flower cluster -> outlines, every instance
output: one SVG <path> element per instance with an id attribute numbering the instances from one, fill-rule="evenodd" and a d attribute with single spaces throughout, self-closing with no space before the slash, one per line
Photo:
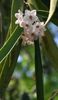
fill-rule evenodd
<path id="1" fill-rule="evenodd" d="M 27 10 L 26 9 L 24 14 L 19 10 L 18 9 L 18 13 L 15 14 L 15 16 L 17 19 L 15 23 L 15 24 L 19 24 L 20 26 L 24 28 L 24 33 L 22 34 L 22 38 L 24 43 L 29 43 L 27 44 L 33 43 L 34 40 L 38 39 L 38 37 L 44 36 L 45 27 L 44 26 L 44 22 L 40 22 L 40 21 L 36 14 L 36 10 L 31 10 L 33 11 Z"/>

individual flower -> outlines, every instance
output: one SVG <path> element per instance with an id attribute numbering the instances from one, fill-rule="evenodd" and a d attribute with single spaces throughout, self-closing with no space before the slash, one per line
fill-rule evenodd
<path id="1" fill-rule="evenodd" d="M 36 21 L 40 21 L 39 20 L 36 14 L 36 10 L 31 10 L 33 11 L 27 10 L 25 10 L 25 11 L 24 21 L 28 21 L 30 24 L 34 24 Z"/>
<path id="2" fill-rule="evenodd" d="M 29 44 L 33 44 L 33 40 L 34 40 L 32 36 L 28 34 L 23 34 L 22 36 L 23 42 L 22 43 L 23 45 L 27 44 L 31 45 Z"/>
<path id="3" fill-rule="evenodd" d="M 44 36 L 45 27 L 44 26 L 44 22 L 36 22 L 33 27 L 33 32 L 37 38 L 38 37 Z"/>
<path id="4" fill-rule="evenodd" d="M 15 14 L 15 16 L 17 19 L 15 22 L 15 24 L 20 24 L 18 25 L 22 26 L 23 18 L 23 13 L 19 10 L 17 11 L 19 12 Z"/>
<path id="5" fill-rule="evenodd" d="M 22 24 L 22 26 L 24 29 L 24 33 L 30 33 L 28 34 L 32 33 L 33 25 L 32 27 L 32 23 L 31 25 L 28 21 L 24 21 Z"/>

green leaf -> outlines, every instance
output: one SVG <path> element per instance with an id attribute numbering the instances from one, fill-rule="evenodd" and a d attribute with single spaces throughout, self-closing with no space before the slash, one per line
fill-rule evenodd
<path id="1" fill-rule="evenodd" d="M 0 32 L 2 32 L 2 14 L 0 10 Z"/>
<path id="2" fill-rule="evenodd" d="M 7 59 L 5 61 L 4 65 L 3 66 L 1 73 L 0 73 L 0 90 L 2 95 L 3 95 L 4 92 L 5 92 L 5 89 L 6 89 L 10 80 L 13 72 L 16 65 L 16 62 L 21 49 L 21 42 L 23 41 L 20 39 L 20 41 L 19 41 L 19 46 L 15 46 L 16 47 L 14 51 L 15 51 L 15 54 L 14 54 L 11 56 L 12 61 L 10 60 L 10 56 L 7 57 Z M 16 51 L 19 50 L 19 52 Z M 4 84 L 5 82 L 6 84 Z M 14 52 L 13 52 L 14 53 Z M 13 61 L 13 62 L 12 61 Z"/>
<path id="3" fill-rule="evenodd" d="M 15 22 L 16 21 L 15 14 L 16 12 L 17 14 L 19 8 L 22 12 L 23 10 L 23 0 L 12 0 L 11 13 L 11 30 L 12 32 L 15 28 L 16 27 Z"/>
<path id="4" fill-rule="evenodd" d="M 18 43 L 15 45 L 15 47 L 12 49 L 11 53 L 9 54 L 9 56 L 6 57 L 6 59 L 4 60 L 4 63 L 2 67 L 2 69 L 0 74 L 0 89 L 2 96 L 6 89 L 10 80 L 13 72 L 15 68 L 17 62 L 17 59 L 21 49 L 22 39 L 19 39 Z M 17 13 L 18 12 L 18 9 L 23 10 L 23 0 L 12 0 L 12 7 L 11 7 L 11 22 L 10 22 L 10 26 L 8 31 L 7 38 L 6 38 L 6 42 L 9 37 L 9 36 L 11 37 L 16 27 L 16 25 L 15 25 L 15 20 L 17 19 L 15 18 L 15 13 Z M 19 36 L 20 35 L 20 32 L 22 29 L 19 28 L 17 35 L 18 38 L 21 38 Z M 16 36 L 14 36 L 15 38 Z M 6 84 L 3 84 L 6 83 Z M 3 62 L 2 63 L 3 63 Z"/>
<path id="5" fill-rule="evenodd" d="M 13 33 L 12 34 L 9 38 L 5 43 L 1 49 L 0 50 L 0 64 L 6 57 L 7 56 L 8 56 L 11 51 L 14 47 L 18 41 L 23 30 L 23 29 L 17 26 Z"/>
<path id="6" fill-rule="evenodd" d="M 48 17 L 46 23 L 45 21 L 45 25 L 49 22 L 55 11 L 57 3 L 57 0 L 50 0 L 50 8 Z"/>
<path id="7" fill-rule="evenodd" d="M 41 0 L 27 0 L 28 3 L 30 7 L 35 9 L 38 10 L 47 10 L 48 8 L 43 4 Z"/>
<path id="8" fill-rule="evenodd" d="M 45 52 L 49 59 L 50 59 L 52 66 L 56 69 L 58 69 L 57 66 L 58 68 L 58 49 L 54 41 L 50 31 L 48 29 L 47 32 L 46 32 L 44 37 L 41 39 L 43 39 L 43 43 L 42 41 L 44 48 Z"/>

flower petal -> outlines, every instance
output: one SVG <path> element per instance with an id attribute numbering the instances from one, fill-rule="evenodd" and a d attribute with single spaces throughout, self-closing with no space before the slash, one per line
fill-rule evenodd
<path id="1" fill-rule="evenodd" d="M 25 10 L 25 17 L 26 15 L 29 16 L 30 14 L 30 10 Z"/>
<path id="2" fill-rule="evenodd" d="M 32 10 L 31 13 L 33 16 L 36 16 L 36 10 Z"/>

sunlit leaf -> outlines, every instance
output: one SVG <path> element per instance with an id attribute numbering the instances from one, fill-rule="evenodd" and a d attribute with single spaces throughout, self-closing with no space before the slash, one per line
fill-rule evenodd
<path id="1" fill-rule="evenodd" d="M 15 60 L 14 61 L 12 64 L 10 57 L 11 55 L 7 57 L 3 66 L 3 68 L 1 65 L 2 69 L 0 73 L 0 90 L 2 94 L 5 92 L 5 88 L 6 89 L 11 78 L 13 72 L 16 65 L 16 60 L 17 62 L 18 55 L 20 51 L 21 45 L 22 40 L 19 41 L 19 46 L 17 47 L 16 45 L 17 49 L 15 48 L 15 54 L 13 54 L 11 58 Z M 18 50 L 19 48 L 19 52 L 16 52 Z M 10 62 L 11 62 L 11 63 L 10 64 Z M 6 84 L 5 85 L 5 83 L 6 83 Z"/>
<path id="2" fill-rule="evenodd" d="M 16 28 L 15 21 L 17 19 L 15 18 L 15 13 L 17 13 L 19 8 L 20 9 L 23 10 L 23 0 L 12 0 L 12 6 L 11 6 L 11 22 L 10 22 L 10 27 L 9 28 L 7 36 L 6 41 L 8 41 L 10 37 L 14 36 L 15 38 L 17 37 L 17 39 L 19 39 L 18 43 L 16 44 L 17 41 L 15 42 L 15 40 L 13 41 L 12 46 L 14 42 L 16 45 L 14 46 L 14 48 L 12 48 L 12 51 L 11 50 L 7 52 L 10 53 L 9 56 L 7 56 L 3 63 L 2 69 L 0 74 L 0 90 L 1 90 L 1 93 L 3 95 L 3 93 L 5 92 L 5 89 L 6 89 L 10 80 L 13 72 L 17 62 L 17 59 L 21 49 L 22 40 L 21 39 L 19 39 L 20 37 L 19 36 L 21 34 L 20 32 L 22 32 L 22 29 L 20 29 L 20 27 L 18 27 L 18 30 L 15 29 Z M 14 31 L 16 30 L 17 34 L 15 33 L 13 34 Z M 16 34 L 15 36 L 13 35 Z M 6 83 L 5 85 L 4 83 Z M 11 44 L 9 43 L 11 45 Z M 10 52 L 11 51 L 11 53 Z M 10 42 L 10 41 L 9 41 Z"/>
<path id="3" fill-rule="evenodd" d="M 13 33 L 5 43 L 1 49 L 0 50 L 0 63 L 4 60 L 7 55 L 9 55 L 9 54 L 14 47 L 18 41 L 20 37 L 19 37 L 21 34 L 23 30 L 21 29 L 23 28 L 16 27 L 15 31 Z"/>
<path id="4" fill-rule="evenodd" d="M 50 0 L 50 8 L 48 17 L 46 23 L 45 21 L 45 25 L 49 22 L 55 11 L 57 3 L 57 0 Z"/>
<path id="5" fill-rule="evenodd" d="M 11 13 L 11 30 L 12 32 L 15 28 L 16 27 L 15 22 L 16 21 L 15 14 L 16 12 L 17 14 L 19 8 L 22 12 L 23 10 L 23 0 L 12 0 Z"/>

